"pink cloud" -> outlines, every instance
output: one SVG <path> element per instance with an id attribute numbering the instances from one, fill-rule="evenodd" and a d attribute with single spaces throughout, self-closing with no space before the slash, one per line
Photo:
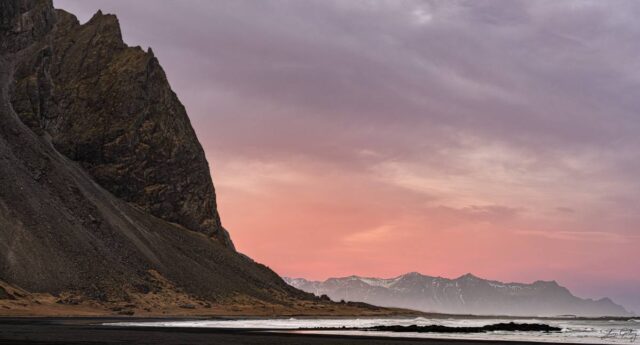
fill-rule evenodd
<path id="1" fill-rule="evenodd" d="M 640 284 L 635 263 L 640 261 L 638 230 L 640 226 L 640 124 L 638 120 L 640 73 L 639 2 L 586 2 L 581 7 L 558 1 L 460 2 L 439 1 L 365 2 L 307 1 L 302 2 L 176 1 L 150 7 L 149 1 L 99 0 L 55 0 L 55 5 L 73 11 L 84 21 L 99 8 L 119 15 L 127 43 L 153 47 L 174 88 L 188 110 L 211 164 L 223 220 L 239 249 L 282 274 L 312 278 L 354 274 L 392 276 L 411 271 L 452 277 L 469 272 L 495 279 L 528 281 L 551 278 L 594 298 L 608 294 L 640 307 L 636 297 Z"/>

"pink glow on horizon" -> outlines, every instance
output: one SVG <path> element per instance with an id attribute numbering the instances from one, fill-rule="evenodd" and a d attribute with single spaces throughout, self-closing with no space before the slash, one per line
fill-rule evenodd
<path id="1" fill-rule="evenodd" d="M 390 277 L 413 271 L 452 278 L 470 272 L 481 277 L 505 281 L 555 280 L 585 298 L 608 296 L 640 313 L 640 159 L 640 64 L 640 1 L 507 1 L 503 2 L 451 1 L 167 1 L 160 6 L 141 0 L 55 0 L 55 5 L 72 11 L 84 22 L 98 9 L 118 14 L 127 43 L 152 47 L 178 96 L 185 105 L 210 162 L 222 221 L 239 250 L 283 275 L 316 279 L 353 275 Z"/>
<path id="2" fill-rule="evenodd" d="M 420 196 L 391 188 L 383 182 L 373 182 L 353 176 L 341 176 L 338 172 L 318 174 L 300 165 L 288 172 L 270 166 L 262 176 L 259 167 L 248 165 L 244 175 L 233 169 L 230 176 L 225 176 L 225 164 L 217 167 L 219 206 L 225 226 L 230 229 L 238 249 L 260 262 L 265 263 L 284 276 L 321 280 L 331 277 L 353 275 L 384 277 L 392 277 L 412 271 L 418 271 L 424 274 L 454 277 L 470 272 L 485 278 L 506 281 L 531 282 L 535 280 L 558 280 L 580 293 L 593 293 L 588 289 L 583 289 L 576 283 L 585 276 L 613 280 L 624 280 L 634 275 L 632 270 L 611 270 L 611 267 L 627 267 L 630 258 L 638 259 L 637 242 L 606 233 L 550 230 L 550 225 L 535 219 L 527 219 L 526 212 L 511 214 L 507 211 L 478 208 L 456 209 L 441 206 L 429 206 L 429 201 Z M 237 180 L 251 175 L 247 182 Z"/>

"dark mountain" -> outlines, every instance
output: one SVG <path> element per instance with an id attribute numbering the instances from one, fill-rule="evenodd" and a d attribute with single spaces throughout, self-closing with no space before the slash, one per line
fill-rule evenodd
<path id="1" fill-rule="evenodd" d="M 127 48 L 122 44 L 114 17 L 98 15 L 85 26 L 80 26 L 71 15 L 53 9 L 50 1 L 12 1 L 2 1 L 2 38 L 0 143 L 0 279 L 30 291 L 59 293 L 69 291 L 104 300 L 125 298 L 128 293 L 151 291 L 158 288 L 152 270 L 203 298 L 216 300 L 238 293 L 270 300 L 273 291 L 303 298 L 296 290 L 287 288 L 272 271 L 233 251 L 220 232 L 211 180 L 203 175 L 209 172 L 200 146 L 179 103 L 171 91 L 155 58 L 135 48 Z M 175 201 L 181 207 L 192 205 L 201 212 L 191 215 L 171 208 Z M 154 106 L 139 100 L 140 92 L 156 99 Z M 176 109 L 154 112 L 159 103 Z M 121 54 L 129 54 L 131 60 L 113 61 Z M 29 127 L 25 126 L 12 108 L 13 104 Z M 162 220 L 164 206 L 172 223 Z M 188 183 L 183 186 L 172 180 L 181 178 Z M 166 185 L 166 194 L 157 191 L 162 185 Z M 118 89 L 128 82 L 125 94 Z M 209 234 L 221 241 L 210 240 Z"/>
<path id="2" fill-rule="evenodd" d="M 283 278 L 291 285 L 297 288 L 320 296 L 325 295 L 336 301 L 342 300 L 363 302 L 386 307 L 398 307 L 429 312 L 460 314 L 529 316 L 549 316 L 568 315 L 591 316 L 629 316 L 630 313 L 607 298 L 598 300 L 582 299 L 572 295 L 570 291 L 553 281 L 537 281 L 531 284 L 507 283 L 482 279 L 469 274 L 453 279 L 427 276 L 416 273 L 409 273 L 392 279 L 368 278 L 353 276 L 342 278 L 330 278 L 323 282 L 301 279 Z"/>
<path id="3" fill-rule="evenodd" d="M 233 248 L 231 240 L 221 224 L 216 207 L 216 197 L 205 155 L 191 125 L 185 109 L 171 89 L 164 72 L 151 50 L 145 52 L 139 47 L 129 47 L 123 42 L 117 17 L 98 12 L 83 26 L 73 15 L 61 10 L 50 14 L 55 23 L 47 34 L 27 50 L 16 63 L 14 76 L 15 82 L 11 98 L 13 108 L 23 122 L 38 134 L 48 133 L 56 150 L 80 164 L 99 184 L 117 197 L 129 202 L 158 217 L 213 237 L 226 246 Z"/>
<path id="4" fill-rule="evenodd" d="M 206 160 L 183 107 L 171 89 L 157 60 L 150 51 L 127 47 L 122 41 L 117 18 L 99 13 L 83 26 L 70 14 L 53 8 L 50 0 L 3 0 L 0 4 L 0 313 L 53 313 L 60 306 L 72 306 L 95 313 L 124 312 L 173 313 L 177 310 L 198 313 L 336 313 L 385 312 L 373 307 L 335 304 L 291 287 L 268 268 L 235 251 L 217 213 L 215 195 Z"/>

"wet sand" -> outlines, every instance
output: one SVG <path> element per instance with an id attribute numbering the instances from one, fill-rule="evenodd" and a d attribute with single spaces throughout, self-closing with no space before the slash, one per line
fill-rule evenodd
<path id="1" fill-rule="evenodd" d="M 146 327 L 124 327 L 104 326 L 100 323 L 123 321 L 132 319 L 96 318 L 0 318 L 0 344 L 13 344 L 17 345 L 26 344 L 53 344 L 57 345 L 68 344 L 98 345 L 107 344 L 153 344 L 162 345 L 195 344 L 213 344 L 238 345 L 242 344 L 283 345 L 295 344 L 324 345 L 344 345 L 348 344 L 363 345 L 410 345 L 414 344 L 449 345 L 471 345 L 501 343 L 512 345 L 537 344 L 541 343 L 455 340 L 394 338 L 380 337 L 360 337 L 266 332 L 257 330 L 237 329 L 170 328 Z"/>

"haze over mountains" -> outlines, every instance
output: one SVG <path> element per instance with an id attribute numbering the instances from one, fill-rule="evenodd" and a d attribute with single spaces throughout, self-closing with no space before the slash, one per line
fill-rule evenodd
<path id="1" fill-rule="evenodd" d="M 336 302 L 342 300 L 364 302 L 376 305 L 399 307 L 429 312 L 460 314 L 525 316 L 550 316 L 567 315 L 590 316 L 631 316 L 622 306 L 616 304 L 608 298 L 597 300 L 577 298 L 567 289 L 559 285 L 554 281 L 537 281 L 531 284 L 507 283 L 482 279 L 471 274 L 467 274 L 455 279 L 428 276 L 413 272 L 389 279 L 371 278 L 352 276 L 341 278 L 331 278 L 324 281 L 310 281 L 300 278 L 284 278 L 290 285 L 318 296 L 326 295 Z"/>

